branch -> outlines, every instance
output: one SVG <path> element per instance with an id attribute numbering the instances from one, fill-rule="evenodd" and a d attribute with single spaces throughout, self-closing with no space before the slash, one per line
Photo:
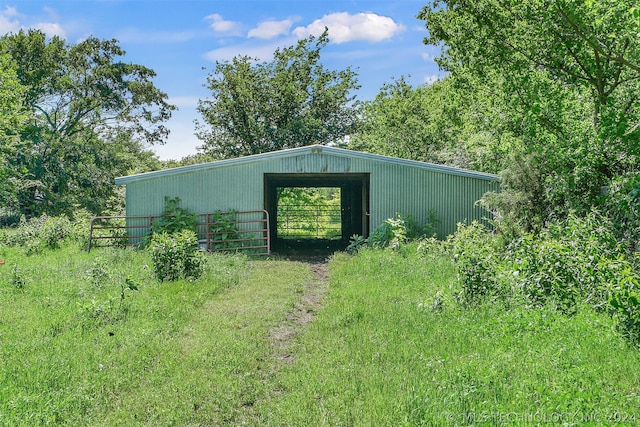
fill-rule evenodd
<path id="1" fill-rule="evenodd" d="M 640 65 L 636 65 L 625 59 L 623 55 L 614 51 L 614 50 L 607 46 L 601 41 L 594 42 L 581 27 L 578 23 L 574 22 L 566 11 L 558 4 L 558 10 L 567 23 L 576 31 L 581 38 L 585 41 L 596 51 L 603 57 L 609 60 L 616 62 L 637 72 L 640 72 Z M 606 50 L 608 50 L 612 53 L 607 53 Z"/>

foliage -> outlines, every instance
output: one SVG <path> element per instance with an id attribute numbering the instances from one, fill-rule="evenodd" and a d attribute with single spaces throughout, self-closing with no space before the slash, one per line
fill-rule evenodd
<path id="1" fill-rule="evenodd" d="M 616 317 L 618 330 L 628 339 L 638 345 L 640 345 L 640 277 L 632 273 L 631 269 L 627 266 L 623 266 L 618 272 L 618 279 L 609 285 L 609 303 L 613 316 Z"/>
<path id="2" fill-rule="evenodd" d="M 369 236 L 368 241 L 372 246 L 382 248 L 388 247 L 395 249 L 407 241 L 410 226 L 409 223 L 410 218 L 397 213 L 395 218 L 388 218 L 379 226 L 374 229 Z"/>
<path id="3" fill-rule="evenodd" d="M 523 296 L 535 304 L 551 303 L 566 311 L 573 310 L 578 303 L 585 303 L 602 310 L 607 304 L 606 287 L 608 283 L 616 283 L 620 281 L 619 270 L 622 254 L 612 231 L 612 226 L 606 218 L 594 211 L 586 216 L 580 217 L 572 215 L 566 220 L 552 224 L 537 236 L 527 235 L 512 243 L 509 248 L 509 258 L 511 262 L 516 287 L 523 292 Z"/>
<path id="4" fill-rule="evenodd" d="M 355 254 L 365 247 L 367 243 L 367 239 L 363 236 L 355 234 L 350 237 L 349 243 L 345 250 L 351 254 Z"/>
<path id="5" fill-rule="evenodd" d="M 25 88 L 21 85 L 17 75 L 15 64 L 10 56 L 0 53 L 0 204 L 9 208 L 9 215 L 17 206 L 16 194 L 18 183 L 12 175 L 10 168 L 10 162 L 17 154 L 19 138 L 17 130 L 23 126 L 27 119 L 27 114 L 23 107 Z"/>
<path id="6" fill-rule="evenodd" d="M 118 197 L 113 180 L 117 176 L 158 167 L 157 158 L 144 147 L 148 144 L 162 143 L 168 133 L 161 123 L 168 120 L 174 107 L 166 102 L 167 95 L 158 90 L 151 81 L 156 74 L 148 67 L 117 61 L 125 53 L 115 40 L 99 40 L 91 36 L 74 45 L 69 45 L 57 36 L 49 38 L 41 31 L 31 30 L 1 36 L 0 41 L 0 55 L 8 55 L 15 66 L 17 80 L 24 89 L 20 111 L 26 111 L 26 119 L 19 122 L 12 128 L 15 156 L 10 157 L 6 166 L 12 193 L 2 196 L 10 202 L 10 207 L 27 216 L 70 214 L 81 206 L 96 214 L 114 208 L 113 201 Z M 5 166 L 0 160 L 0 175 Z"/>
<path id="7" fill-rule="evenodd" d="M 235 210 L 230 209 L 223 213 L 222 211 L 218 210 L 212 213 L 211 222 L 208 232 L 212 234 L 211 239 L 213 242 L 213 248 L 218 249 L 238 247 L 242 245 L 242 242 L 236 242 L 232 241 L 241 238 L 237 224 L 237 218 Z"/>
<path id="8" fill-rule="evenodd" d="M 615 229 L 616 235 L 625 246 L 628 253 L 640 253 L 640 172 L 635 172 L 615 178 L 606 189 L 606 193 L 602 205 L 604 211 L 610 219 Z M 637 270 L 640 271 L 640 265 Z"/>
<path id="9" fill-rule="evenodd" d="M 188 279 L 197 279 L 203 274 L 206 262 L 204 254 L 199 251 L 198 238 L 193 230 L 185 229 L 169 234 L 170 233 L 163 232 L 154 235 L 150 248 L 153 267 L 156 278 L 161 281 L 175 281 L 183 278 Z"/>
<path id="10" fill-rule="evenodd" d="M 334 143 L 351 134 L 357 122 L 356 108 L 350 92 L 358 87 L 355 74 L 350 68 L 340 71 L 327 70 L 320 64 L 320 52 L 330 42 L 326 31 L 321 36 L 302 39 L 294 46 L 276 50 L 272 62 L 259 62 L 247 56 L 238 56 L 229 61 L 217 62 L 214 72 L 208 76 L 206 87 L 211 91 L 212 98 L 199 101 L 198 111 L 203 116 L 202 123 L 198 123 L 197 135 L 204 143 L 200 150 L 220 158 L 229 158 L 307 145 Z"/>
<path id="11" fill-rule="evenodd" d="M 524 234 L 504 247 L 502 240 L 492 235 L 481 224 L 473 223 L 468 226 L 460 225 L 456 233 L 448 238 L 444 244 L 447 251 L 453 255 L 458 273 L 460 289 L 458 299 L 464 306 L 476 305 L 498 298 L 516 306 L 541 308 L 545 307 L 565 313 L 574 313 L 585 305 L 596 311 L 611 314 L 618 322 L 618 328 L 624 336 L 635 342 L 640 336 L 640 303 L 637 297 L 640 274 L 634 270 L 633 259 L 625 255 L 625 248 L 619 245 L 614 226 L 608 219 L 597 211 L 581 216 L 572 213 L 567 219 L 550 224 L 536 234 Z M 421 253 L 437 256 L 443 251 L 436 242 L 421 242 Z"/>
<path id="12" fill-rule="evenodd" d="M 349 142 L 350 149 L 415 160 L 468 168 L 471 166 L 468 152 L 464 147 L 463 125 L 461 118 L 464 113 L 464 105 L 461 101 L 461 91 L 456 90 L 453 78 L 447 78 L 413 89 L 403 77 L 391 83 L 383 85 L 379 93 L 373 101 L 364 102 L 362 106 L 363 121 L 357 133 L 353 135 Z"/>
<path id="13" fill-rule="evenodd" d="M 180 206 L 181 199 L 178 197 L 170 198 L 166 195 L 164 198 L 164 209 L 162 215 L 158 218 L 154 219 L 151 229 L 152 236 L 162 233 L 172 234 L 184 230 L 190 230 L 196 232 L 197 214 L 188 209 Z"/>
<path id="14" fill-rule="evenodd" d="M 457 268 L 459 281 L 461 285 L 461 290 L 458 297 L 462 304 L 468 305 L 477 303 L 492 297 L 500 296 L 505 293 L 499 278 L 499 266 L 502 261 L 502 252 L 497 242 L 491 235 L 485 226 L 479 222 L 475 221 L 468 225 L 459 223 L 456 232 L 447 238 L 447 244 Z"/>
<path id="15" fill-rule="evenodd" d="M 435 239 L 435 228 L 438 221 L 435 211 L 430 210 L 428 216 L 428 221 L 422 228 L 414 221 L 411 215 L 404 215 L 399 213 L 393 218 L 388 218 L 371 232 L 367 239 L 362 236 L 356 235 L 351 236 L 349 245 L 346 247 L 347 252 L 354 254 L 365 247 L 398 249 L 407 243 L 417 239 L 426 238 Z"/>
<path id="16" fill-rule="evenodd" d="M 567 216 L 573 209 L 583 214 L 598 204 L 601 187 L 616 177 L 636 169 L 640 152 L 640 110 L 636 101 L 640 93 L 640 50 L 634 40 L 638 30 L 637 19 L 629 12 L 634 5 L 632 1 L 545 2 L 541 0 L 508 4 L 491 0 L 471 2 L 451 1 L 431 1 L 418 16 L 426 22 L 429 35 L 424 42 L 444 47 L 437 62 L 472 93 L 471 115 L 464 115 L 464 125 L 480 135 L 489 135 L 489 147 L 499 147 L 503 138 L 511 142 L 506 146 L 508 154 L 492 166 L 504 171 L 503 182 L 509 190 L 493 198 L 492 204 L 510 224 L 523 223 L 525 231 L 537 231 L 549 221 Z"/>
<path id="17" fill-rule="evenodd" d="M 44 216 L 27 220 L 23 219 L 16 229 L 5 234 L 4 243 L 10 246 L 19 246 L 25 248 L 27 254 L 34 254 L 46 249 L 57 249 L 66 241 L 71 239 L 80 240 L 81 236 L 81 232 L 66 216 L 54 217 Z"/>

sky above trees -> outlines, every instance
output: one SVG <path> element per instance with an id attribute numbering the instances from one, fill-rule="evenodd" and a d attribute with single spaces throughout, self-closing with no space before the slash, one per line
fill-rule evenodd
<path id="1" fill-rule="evenodd" d="M 443 75 L 433 61 L 440 49 L 422 44 L 426 33 L 423 22 L 415 19 L 425 1 L 415 0 L 320 1 L 256 0 L 215 1 L 187 0 L 119 0 L 113 1 L 41 0 L 17 1 L 0 1 L 0 34 L 36 27 L 50 36 L 57 35 L 73 44 L 92 36 L 102 39 L 116 39 L 127 53 L 123 60 L 143 65 L 156 71 L 155 85 L 169 95 L 169 101 L 179 107 L 167 125 L 171 132 L 167 145 L 153 147 L 162 159 L 177 159 L 194 153 L 201 142 L 193 135 L 195 128 L 193 120 L 200 117 L 196 110 L 198 100 L 210 96 L 210 92 L 203 86 L 209 73 L 214 70 L 216 61 L 228 60 L 238 55 L 246 55 L 270 61 L 275 49 L 293 45 L 309 35 L 318 36 L 327 26 L 331 43 L 323 51 L 322 62 L 327 69 L 341 70 L 351 66 L 357 73 L 361 87 L 357 92 L 357 100 L 373 99 L 384 83 L 403 76 L 415 87 Z"/>

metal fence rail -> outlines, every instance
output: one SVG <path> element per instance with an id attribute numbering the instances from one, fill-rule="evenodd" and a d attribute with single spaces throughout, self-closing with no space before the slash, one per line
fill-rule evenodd
<path id="1" fill-rule="evenodd" d="M 261 255 L 269 255 L 271 250 L 268 212 L 264 210 L 251 210 L 247 211 L 216 212 L 197 214 L 196 231 L 200 248 L 211 252 L 220 251 L 249 251 Z M 100 216 L 92 218 L 90 225 L 88 250 L 97 247 L 114 247 L 141 246 L 152 240 L 152 227 L 155 221 L 167 217 L 159 216 Z"/>
<path id="2" fill-rule="evenodd" d="M 318 239 L 339 239 L 342 237 L 341 214 L 341 210 L 340 206 L 328 205 L 296 205 L 278 204 L 278 238 L 305 239 L 313 238 Z"/>

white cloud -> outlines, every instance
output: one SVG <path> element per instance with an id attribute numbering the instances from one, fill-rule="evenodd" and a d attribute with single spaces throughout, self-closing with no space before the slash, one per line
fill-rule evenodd
<path id="1" fill-rule="evenodd" d="M 281 35 L 287 35 L 290 29 L 294 22 L 293 18 L 279 21 L 275 20 L 263 21 L 256 27 L 252 29 L 248 32 L 248 37 L 251 38 L 253 37 L 263 39 L 272 39 Z"/>
<path id="2" fill-rule="evenodd" d="M 37 23 L 31 26 L 31 27 L 41 31 L 50 37 L 54 36 L 58 36 L 63 39 L 66 38 L 65 32 L 61 25 L 57 23 Z"/>
<path id="3" fill-rule="evenodd" d="M 4 11 L 0 12 L 0 34 L 13 33 L 19 31 L 21 27 L 19 21 L 13 19 L 17 14 L 16 9 L 7 6 Z"/>
<path id="4" fill-rule="evenodd" d="M 237 56 L 243 55 L 265 61 L 272 59 L 276 49 L 288 46 L 295 42 L 293 39 L 288 38 L 284 39 L 278 39 L 278 41 L 258 45 L 254 43 L 239 44 L 215 49 L 205 53 L 204 58 L 212 62 L 221 61 L 227 61 Z"/>
<path id="5" fill-rule="evenodd" d="M 329 36 L 332 42 L 338 44 L 351 41 L 362 41 L 379 42 L 391 38 L 395 35 L 405 30 L 404 26 L 395 22 L 391 18 L 371 13 L 360 13 L 353 15 L 345 12 L 326 15 L 305 27 L 298 27 L 292 32 L 300 39 L 307 37 L 309 35 L 319 36 L 324 30 L 326 26 L 329 30 Z"/>
<path id="6" fill-rule="evenodd" d="M 241 28 L 241 24 L 234 21 L 226 20 L 219 14 L 213 14 L 206 17 L 204 19 L 211 21 L 210 27 L 216 32 L 221 33 L 238 36 L 242 35 Z"/>
<path id="7" fill-rule="evenodd" d="M 15 33 L 21 30 L 30 28 L 39 30 L 51 37 L 54 36 L 58 36 L 62 38 L 66 37 L 65 29 L 57 22 L 39 22 L 28 24 L 24 24 L 20 22 L 19 18 L 24 18 L 26 17 L 18 12 L 17 8 L 7 6 L 4 10 L 0 12 L 0 34 Z M 48 8 L 44 8 L 45 12 L 50 15 L 53 21 L 58 21 L 52 9 Z"/>

